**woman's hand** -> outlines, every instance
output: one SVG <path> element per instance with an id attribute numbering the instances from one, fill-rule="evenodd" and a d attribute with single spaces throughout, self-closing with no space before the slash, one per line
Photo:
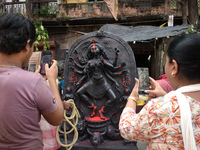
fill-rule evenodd
<path id="1" fill-rule="evenodd" d="M 167 94 L 162 88 L 159 84 L 159 83 L 154 80 L 153 78 L 149 77 L 150 86 L 149 89 L 151 90 L 145 90 L 145 93 L 152 94 L 156 96 L 156 97 L 165 96 L 163 95 Z"/>
<path id="2" fill-rule="evenodd" d="M 139 92 L 138 94 L 139 90 L 139 81 L 136 77 L 135 80 L 136 82 L 134 87 L 130 95 L 131 97 L 135 97 L 138 101 L 139 97 Z"/>
<path id="3" fill-rule="evenodd" d="M 135 77 L 136 82 L 134 87 L 130 95 L 127 100 L 127 103 L 125 107 L 129 107 L 134 109 L 135 113 L 136 111 L 136 103 L 138 99 L 139 101 L 139 92 L 138 94 L 139 88 L 139 80 L 136 78 Z"/>

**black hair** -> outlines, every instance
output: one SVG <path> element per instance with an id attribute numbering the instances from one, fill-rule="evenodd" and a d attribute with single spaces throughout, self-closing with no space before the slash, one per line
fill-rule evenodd
<path id="1" fill-rule="evenodd" d="M 179 69 L 186 78 L 190 80 L 199 79 L 200 79 L 200 35 L 196 34 L 184 34 L 173 39 L 169 46 L 167 51 L 167 55 L 169 58 L 169 63 L 172 63 L 172 60 L 176 60 L 179 66 Z"/>
<path id="2" fill-rule="evenodd" d="M 22 51 L 25 47 L 27 43 L 27 40 L 30 40 L 30 46 L 32 46 L 32 45 L 36 39 L 36 32 L 34 24 L 27 18 L 21 15 L 17 14 L 6 14 L 0 17 L 0 52 L 3 53 L 10 55 L 10 54 L 14 53 L 18 53 Z"/>

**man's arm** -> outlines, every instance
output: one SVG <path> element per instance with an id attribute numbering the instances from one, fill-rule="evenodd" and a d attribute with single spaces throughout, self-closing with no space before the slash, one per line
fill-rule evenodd
<path id="1" fill-rule="evenodd" d="M 70 105 L 70 103 L 65 101 L 63 103 L 60 97 L 59 91 L 56 83 L 57 73 L 58 75 L 57 61 L 54 61 L 51 67 L 49 68 L 48 64 L 45 65 L 45 69 L 47 78 L 49 82 L 49 85 L 52 91 L 54 96 L 57 103 L 57 109 L 53 112 L 45 114 L 43 114 L 44 118 L 51 124 L 56 126 L 61 124 L 63 120 L 64 114 L 64 109 L 69 109 Z"/>

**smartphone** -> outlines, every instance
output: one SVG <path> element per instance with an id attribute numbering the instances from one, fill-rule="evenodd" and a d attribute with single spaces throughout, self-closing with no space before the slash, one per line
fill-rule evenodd
<path id="1" fill-rule="evenodd" d="M 49 66 L 50 67 L 52 63 L 52 56 L 53 52 L 49 50 L 47 51 L 42 51 L 41 56 L 41 62 L 40 67 L 41 65 L 41 69 L 40 73 L 42 74 L 46 74 L 45 69 L 45 64 L 48 64 Z"/>
<path id="2" fill-rule="evenodd" d="M 139 94 L 145 94 L 145 92 L 144 91 L 149 89 L 149 69 L 146 67 L 139 67 L 137 68 L 139 80 L 140 81 L 139 84 Z"/>
<path id="3" fill-rule="evenodd" d="M 29 60 L 28 65 L 28 71 L 35 72 L 35 71 L 40 64 L 41 58 L 41 52 L 33 52 Z"/>

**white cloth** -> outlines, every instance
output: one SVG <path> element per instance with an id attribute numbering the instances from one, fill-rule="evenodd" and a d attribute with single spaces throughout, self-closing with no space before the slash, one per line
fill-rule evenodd
<path id="1" fill-rule="evenodd" d="M 188 92 L 200 91 L 200 84 L 194 84 L 192 85 L 184 86 L 180 88 L 175 91 L 171 91 L 174 92 L 176 94 L 178 102 L 180 107 L 181 123 L 182 133 L 183 137 L 184 145 L 185 150 L 197 150 L 196 144 L 195 140 L 194 135 L 192 124 L 192 115 L 189 103 L 185 96 L 181 93 Z"/>

